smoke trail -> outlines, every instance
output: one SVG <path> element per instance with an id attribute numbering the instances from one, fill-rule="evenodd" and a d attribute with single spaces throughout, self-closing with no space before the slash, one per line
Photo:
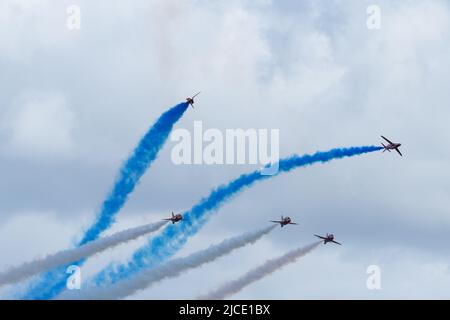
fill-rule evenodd
<path id="1" fill-rule="evenodd" d="M 112 283 L 128 277 L 144 268 L 151 268 L 165 261 L 175 254 L 178 250 L 182 248 L 189 238 L 197 233 L 208 221 L 212 213 L 216 211 L 223 204 L 241 191 L 251 186 L 256 182 L 269 179 L 277 175 L 264 175 L 260 169 L 251 173 L 242 175 L 236 179 L 213 190 L 208 197 L 204 198 L 197 204 L 184 214 L 186 221 L 178 226 L 168 226 L 157 236 L 150 240 L 148 244 L 137 250 L 133 255 L 131 260 L 125 265 L 116 265 L 112 264 L 99 273 L 94 280 L 95 284 L 99 286 L 112 282 Z M 355 156 L 380 150 L 383 148 L 376 146 L 364 146 L 362 147 L 338 148 L 323 152 L 317 152 L 311 155 L 305 155 L 301 156 L 295 155 L 280 160 L 278 173 L 289 172 L 294 169 L 316 163 L 324 163 L 336 159 Z"/>
<path id="2" fill-rule="evenodd" d="M 100 211 L 91 227 L 87 229 L 78 245 L 82 245 L 94 240 L 105 230 L 111 226 L 114 221 L 116 215 L 126 202 L 129 195 L 134 189 L 142 176 L 157 156 L 159 151 L 166 141 L 174 125 L 182 116 L 188 107 L 189 103 L 183 102 L 164 112 L 144 136 L 122 167 L 112 190 L 103 203 Z M 66 277 L 65 269 L 61 268 L 45 273 L 38 282 L 31 285 L 28 291 L 25 295 L 24 299 L 50 299 L 63 290 L 65 285 Z M 82 264 L 84 260 L 77 263 Z"/>
<path id="3" fill-rule="evenodd" d="M 59 298 L 62 299 L 68 299 L 72 298 L 79 299 L 117 299 L 124 298 L 140 290 L 142 290 L 162 280 L 175 277 L 186 271 L 196 268 L 202 265 L 213 261 L 237 249 L 253 243 L 276 228 L 276 226 L 270 226 L 263 229 L 227 239 L 218 244 L 210 246 L 209 248 L 199 251 L 183 258 L 174 259 L 151 270 L 144 270 L 130 279 L 112 285 L 107 287 L 99 287 L 86 290 L 79 290 L 75 293 L 72 291 L 63 293 Z"/>
<path id="4" fill-rule="evenodd" d="M 82 245 L 95 239 L 105 230 L 109 228 L 114 221 L 115 216 L 126 202 L 129 195 L 134 189 L 140 179 L 151 164 L 156 158 L 160 150 L 166 141 L 174 125 L 182 116 L 188 107 L 188 103 L 183 102 L 163 113 L 142 139 L 122 168 L 112 191 L 103 204 L 101 210 L 94 223 L 85 233 L 79 245 Z"/>
<path id="5" fill-rule="evenodd" d="M 32 275 L 76 261 L 87 258 L 105 250 L 126 242 L 136 239 L 139 237 L 158 230 L 168 222 L 166 221 L 160 221 L 162 222 L 153 223 L 128 229 L 103 238 L 98 239 L 76 248 L 62 251 L 56 253 L 21 265 L 10 269 L 0 273 L 0 286 L 17 282 Z"/>
<path id="6" fill-rule="evenodd" d="M 264 264 L 248 272 L 239 278 L 235 280 L 225 284 L 217 289 L 212 291 L 206 295 L 197 298 L 201 300 L 220 300 L 237 293 L 249 285 L 269 275 L 287 265 L 296 261 L 296 260 L 310 252 L 321 244 L 321 242 L 317 242 L 310 245 L 293 250 L 284 255 L 274 259 L 266 261 Z"/>

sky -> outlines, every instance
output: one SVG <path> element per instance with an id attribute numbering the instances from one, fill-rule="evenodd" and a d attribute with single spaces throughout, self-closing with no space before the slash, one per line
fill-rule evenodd
<path id="1" fill-rule="evenodd" d="M 205 128 L 230 129 L 280 129 L 280 155 L 301 154 L 338 147 L 379 144 L 381 134 L 401 143 L 404 157 L 381 152 L 301 169 L 255 185 L 222 207 L 199 233 L 176 256 L 184 256 L 235 235 L 262 227 L 283 213 L 301 225 L 276 230 L 261 241 L 175 279 L 169 280 L 129 297 L 135 299 L 192 299 L 291 249 L 314 242 L 312 234 L 332 232 L 343 246 L 322 246 L 295 263 L 232 296 L 237 299 L 417 299 L 450 299 L 450 266 L 448 241 L 450 177 L 448 139 L 450 64 L 450 3 L 444 0 L 366 1 L 269 1 L 208 1 L 204 0 L 96 1 L 4 0 L 0 4 L 0 269 L 70 247 L 90 224 L 112 186 L 120 166 L 155 119 L 167 109 L 200 90 L 195 109 L 189 109 L 176 127 L 192 131 L 195 121 L 202 121 Z M 171 160 L 171 150 L 176 144 L 170 140 L 131 196 L 109 233 L 161 219 L 172 212 L 188 209 L 217 186 L 258 167 L 254 165 L 175 165 Z M 112 261 L 124 261 L 147 239 L 141 239 L 92 258 L 83 268 L 83 277 L 89 277 Z M 368 266 L 377 264 L 381 271 L 381 290 L 369 290 L 366 285 Z M 80 30 L 67 29 L 67 7 L 76 4 L 81 10 Z M 368 6 L 377 5 L 380 10 L 380 29 L 367 28 Z M 16 287 L 0 287 L 0 297 Z"/>

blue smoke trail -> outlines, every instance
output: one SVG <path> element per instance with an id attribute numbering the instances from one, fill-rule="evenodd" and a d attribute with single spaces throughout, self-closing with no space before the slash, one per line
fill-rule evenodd
<path id="1" fill-rule="evenodd" d="M 97 216 L 95 221 L 90 228 L 86 230 L 78 246 L 83 245 L 98 238 L 101 233 L 107 229 L 114 223 L 116 215 L 125 204 L 130 194 L 132 193 L 140 179 L 155 159 L 166 141 L 174 125 L 183 115 L 189 105 L 187 102 L 183 102 L 164 112 L 144 136 L 122 167 L 112 190 L 102 205 L 100 212 Z M 66 267 L 62 267 L 50 271 L 44 274 L 38 282 L 31 285 L 24 298 L 27 299 L 50 299 L 62 291 L 65 287 L 67 274 L 65 273 Z M 77 262 L 78 265 L 84 264 L 84 260 Z"/>
<path id="2" fill-rule="evenodd" d="M 227 184 L 220 186 L 212 191 L 208 197 L 204 198 L 197 204 L 184 214 L 185 218 L 182 223 L 175 225 L 171 225 L 165 228 L 162 233 L 150 240 L 148 244 L 140 248 L 133 254 L 132 259 L 125 264 L 116 265 L 112 264 L 98 274 L 93 280 L 95 286 L 99 286 L 116 282 L 129 277 L 136 273 L 140 270 L 146 268 L 151 268 L 167 260 L 180 250 L 190 237 L 196 234 L 207 222 L 212 214 L 223 204 L 241 191 L 251 186 L 257 181 L 269 179 L 275 175 L 263 175 L 261 169 L 248 174 L 244 174 Z M 336 159 L 354 156 L 376 151 L 383 149 L 377 146 L 364 146 L 362 147 L 339 148 L 324 152 L 318 152 L 312 155 L 304 155 L 302 156 L 294 155 L 279 161 L 279 170 L 277 174 L 283 172 L 288 172 L 294 169 L 316 163 L 324 163 Z"/>
<path id="3" fill-rule="evenodd" d="M 160 117 L 141 140 L 139 144 L 122 168 L 112 191 L 103 204 L 100 212 L 95 222 L 85 233 L 79 245 L 82 245 L 93 240 L 97 239 L 101 232 L 109 228 L 114 221 L 115 216 L 124 205 L 130 193 L 132 193 L 140 179 L 155 159 L 166 141 L 175 123 L 181 118 L 189 105 L 186 101 L 175 106 L 164 113 Z"/>

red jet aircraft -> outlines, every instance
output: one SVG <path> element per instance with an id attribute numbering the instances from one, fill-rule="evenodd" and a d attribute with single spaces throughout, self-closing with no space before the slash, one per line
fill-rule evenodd
<path id="1" fill-rule="evenodd" d="M 198 93 L 191 97 L 186 98 L 187 103 L 193 108 L 194 108 L 194 98 L 202 92 L 198 92 Z"/>
<path id="2" fill-rule="evenodd" d="M 401 143 L 394 143 L 392 142 L 388 139 L 383 136 L 381 136 L 382 138 L 388 142 L 388 143 L 386 146 L 383 142 L 382 145 L 384 148 L 383 152 L 387 151 L 391 152 L 391 150 L 395 150 L 400 154 L 398 155 L 402 156 L 402 154 L 399 150 L 400 145 L 401 147 Z"/>
<path id="3" fill-rule="evenodd" d="M 172 211 L 172 216 L 173 217 L 164 219 L 162 220 L 171 221 L 172 223 L 173 224 L 182 220 L 183 220 L 183 218 L 182 214 L 174 214 Z"/>
<path id="4" fill-rule="evenodd" d="M 336 244 L 341 245 L 341 243 L 334 241 L 334 236 L 333 234 L 329 234 L 327 233 L 325 237 L 317 235 L 314 235 L 317 237 L 325 241 L 322 242 L 325 244 L 327 244 L 329 242 L 335 243 Z"/>
<path id="5" fill-rule="evenodd" d="M 285 217 L 281 216 L 281 220 L 277 221 L 269 221 L 275 223 L 279 223 L 281 226 L 282 227 L 289 224 L 298 225 L 297 223 L 293 223 L 290 217 Z"/>

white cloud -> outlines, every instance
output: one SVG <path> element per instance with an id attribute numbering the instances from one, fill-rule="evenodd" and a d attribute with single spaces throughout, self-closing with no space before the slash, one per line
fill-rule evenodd
<path id="1" fill-rule="evenodd" d="M 292 42 L 287 51 L 283 55 L 288 62 L 283 68 L 277 68 L 274 74 L 273 82 L 271 86 L 271 96 L 276 98 L 277 101 L 282 104 L 291 104 L 295 100 L 295 108 L 300 108 L 313 102 L 326 92 L 339 83 L 345 75 L 346 67 L 335 61 L 333 55 L 333 49 L 328 36 L 321 32 L 310 30 L 298 31 L 293 37 Z"/>
<path id="2" fill-rule="evenodd" d="M 73 149 L 74 143 L 72 136 L 72 132 L 74 125 L 74 115 L 63 96 L 56 94 L 27 94 L 19 99 L 13 105 L 4 121 L 3 125 L 7 130 L 9 138 L 7 144 L 11 151 L 19 155 L 29 157 L 40 157 L 45 156 L 50 158 L 69 155 Z"/>
<path id="3" fill-rule="evenodd" d="M 192 239 L 181 254 L 191 252 L 219 239 L 253 228 L 257 223 L 275 218 L 281 213 L 295 215 L 301 223 L 301 231 L 286 230 L 249 249 L 201 269 L 142 293 L 139 297 L 190 298 L 207 290 L 206 275 L 218 284 L 272 256 L 285 251 L 299 238 L 306 244 L 312 232 L 333 231 L 354 251 L 339 251 L 329 246 L 305 258 L 304 262 L 248 288 L 238 298 L 382 297 L 421 296 L 444 296 L 448 275 L 444 273 L 448 252 L 445 247 L 445 230 L 448 226 L 449 149 L 444 147 L 448 142 L 450 51 L 449 34 L 450 12 L 446 1 L 380 1 L 383 28 L 371 31 L 366 28 L 366 3 L 362 1 L 259 1 L 199 1 L 165 0 L 117 2 L 79 0 L 83 18 L 81 32 L 68 34 L 65 25 L 65 6 L 39 1 L 13 11 L 12 1 L 1 1 L 0 10 L 1 118 L 3 150 L 9 150 L 7 161 L 1 161 L 0 193 L 7 200 L 0 202 L 3 217 L 34 208 L 39 218 L 44 210 L 58 211 L 58 219 L 66 219 L 75 212 L 86 211 L 92 216 L 112 183 L 120 164 L 152 122 L 166 107 L 201 89 L 195 110 L 189 110 L 177 126 L 189 127 L 194 120 L 202 120 L 207 128 L 280 128 L 282 155 L 344 145 L 378 143 L 378 134 L 382 133 L 403 143 L 404 158 L 381 154 L 308 168 L 261 184 L 247 191 L 222 208 L 200 234 Z M 189 207 L 215 186 L 250 168 L 246 167 L 173 166 L 170 162 L 170 143 L 133 194 L 120 216 L 137 215 L 146 221 L 161 218 L 146 212 L 168 212 Z M 392 255 L 390 261 L 382 261 L 389 287 L 376 294 L 366 293 L 364 268 L 373 260 L 358 261 L 370 247 L 388 251 L 392 246 L 401 248 L 408 255 Z M 110 261 L 127 258 L 138 244 L 134 243 L 86 264 L 91 273 Z M 37 219 L 23 224 L 52 231 L 54 227 Z M 19 257 L 24 244 L 13 237 L 8 247 L 15 248 Z M 45 166 L 38 159 L 59 158 L 58 166 Z M 302 284 L 287 291 L 284 284 L 290 281 Z M 194 294 L 191 284 L 199 282 L 204 286 Z M 47 253 L 45 245 L 38 244 L 34 252 Z M 78 235 L 80 225 L 70 225 L 70 231 Z M 50 93 L 20 95 L 31 90 Z M 76 163 L 67 158 L 74 153 L 78 154 Z M 419 289 L 411 292 L 408 280 Z"/>
<path id="4" fill-rule="evenodd" d="M 5 0 L 0 2 L 0 53 L 5 61 L 19 62 L 23 63 L 32 61 L 34 54 L 40 50 L 45 50 L 51 47 L 63 47 L 72 40 L 66 27 L 66 7 L 63 1 L 56 3 L 45 0 Z M 50 6 L 53 10 L 49 10 Z"/>

